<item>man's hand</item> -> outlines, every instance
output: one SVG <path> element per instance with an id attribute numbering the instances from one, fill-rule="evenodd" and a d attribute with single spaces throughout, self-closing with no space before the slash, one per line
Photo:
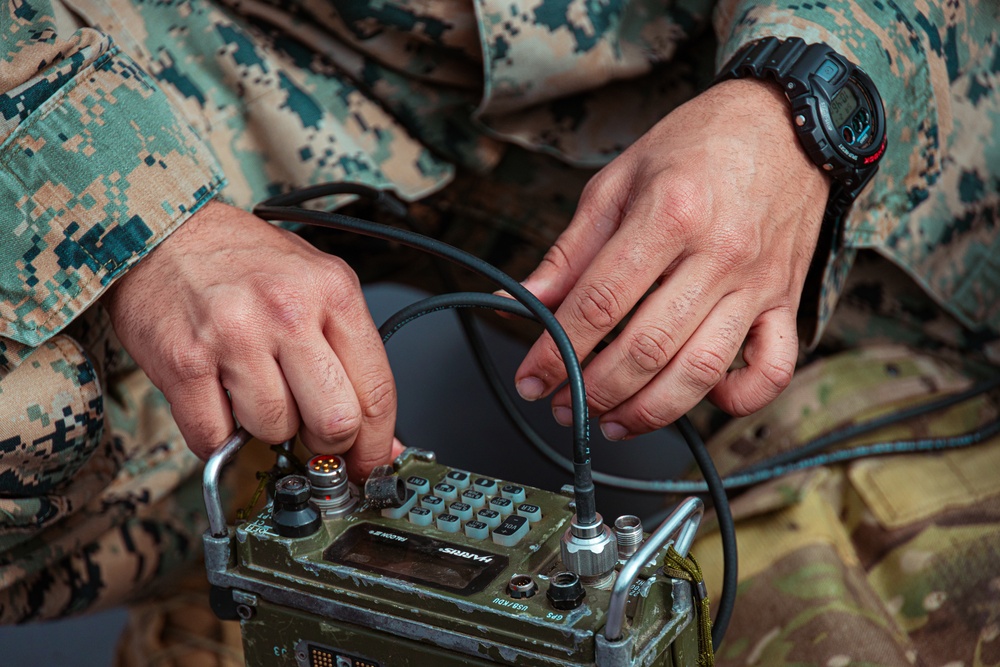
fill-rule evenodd
<path id="1" fill-rule="evenodd" d="M 582 358 L 653 288 L 619 336 L 585 368 L 589 407 L 600 416 L 604 436 L 615 441 L 654 430 L 675 421 L 705 396 L 732 415 L 746 415 L 770 403 L 790 382 L 797 356 L 796 313 L 828 197 L 829 181 L 801 149 L 791 126 L 787 101 L 776 86 L 750 79 L 720 83 L 668 115 L 635 144 L 593 178 L 584 191 L 574 219 L 524 285 L 555 311 Z M 531 349 L 515 376 L 519 393 L 529 401 L 550 394 L 566 377 L 553 340 L 546 333 Z M 554 417 L 562 424 L 570 423 L 568 388 L 552 398 Z M 727 371 L 745 340 L 743 369 Z"/>
<path id="2" fill-rule="evenodd" d="M 299 432 L 304 443 L 315 453 L 342 453 L 348 451 L 353 476 L 359 477 L 390 458 L 396 409 L 395 388 L 385 352 L 365 304 L 356 275 L 343 261 L 318 251 L 302 239 L 241 210 L 214 201 L 203 208 L 111 289 L 105 298 L 116 332 L 126 349 L 170 402 L 174 417 L 190 448 L 205 459 L 235 430 L 232 414 L 255 436 L 269 443 L 283 442 Z"/>

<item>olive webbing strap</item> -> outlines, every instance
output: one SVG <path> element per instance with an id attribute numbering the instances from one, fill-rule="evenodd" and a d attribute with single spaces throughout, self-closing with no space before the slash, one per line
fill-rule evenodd
<path id="1" fill-rule="evenodd" d="M 699 650 L 698 667 L 714 667 L 714 653 L 712 643 L 712 623 L 710 613 L 710 603 L 705 586 L 703 573 L 695 558 L 689 553 L 686 557 L 682 556 L 670 545 L 664 559 L 665 566 L 679 571 L 685 574 L 691 580 L 696 604 Z"/>

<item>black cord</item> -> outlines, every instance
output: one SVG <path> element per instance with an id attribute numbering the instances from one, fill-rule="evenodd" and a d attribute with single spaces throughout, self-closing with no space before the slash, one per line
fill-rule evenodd
<path id="1" fill-rule="evenodd" d="M 723 562 L 723 582 L 717 614 L 712 626 L 713 650 L 718 651 L 731 618 L 736 599 L 738 572 L 738 559 L 735 527 L 728 498 L 721 478 L 702 439 L 687 417 L 682 415 L 676 422 L 676 426 L 687 443 L 694 458 L 705 479 L 717 516 L 722 544 Z"/>
<path id="2" fill-rule="evenodd" d="M 588 412 L 581 366 L 568 336 L 549 309 L 519 283 L 488 263 L 468 253 L 436 240 L 416 233 L 335 213 L 307 210 L 293 206 L 314 198 L 340 194 L 358 194 L 359 188 L 342 184 L 326 184 L 274 197 L 255 207 L 254 213 L 263 219 L 304 223 L 341 230 L 347 230 L 417 248 L 465 267 L 497 284 L 526 306 L 550 334 L 562 357 L 567 371 L 573 415 L 573 472 L 577 519 L 583 526 L 596 523 L 597 512 L 590 457 Z"/>
<path id="3" fill-rule="evenodd" d="M 681 417 L 676 424 L 703 475 L 719 521 L 724 563 L 722 592 L 712 632 L 715 651 L 720 646 L 733 612 L 735 602 L 738 570 L 738 560 L 734 521 L 722 481 L 702 439 L 686 417 Z M 405 325 L 422 316 L 448 309 L 480 307 L 511 313 L 525 317 L 532 317 L 531 313 L 519 303 L 497 295 L 477 293 L 453 293 L 426 298 L 404 307 L 388 318 L 378 329 L 384 344 Z M 511 402 L 511 415 L 523 421 L 523 417 L 515 407 L 506 391 L 492 386 L 498 375 L 487 352 L 481 358 L 477 349 L 477 361 L 489 365 L 488 377 L 494 393 L 505 406 Z M 529 425 L 526 430 L 542 447 L 543 451 L 551 448 Z"/>
<path id="4" fill-rule="evenodd" d="M 866 421 L 840 429 L 815 439 L 797 448 L 771 457 L 739 471 L 739 474 L 752 474 L 767 469 L 774 469 L 804 459 L 811 454 L 825 450 L 835 445 L 883 428 L 950 407 L 992 390 L 1000 386 L 1000 376 L 976 384 L 966 390 Z"/>
<path id="5" fill-rule="evenodd" d="M 259 205 L 254 211 L 260 218 L 304 223 L 354 232 L 414 247 L 467 268 L 499 285 L 521 303 L 493 295 L 464 293 L 448 294 L 414 303 L 388 319 L 379 330 L 385 342 L 406 323 L 425 314 L 444 309 L 478 307 L 499 310 L 539 320 L 551 334 L 566 364 L 574 416 L 574 461 L 569 461 L 539 436 L 523 416 L 503 386 L 489 353 L 471 318 L 460 312 L 461 323 L 489 386 L 511 420 L 530 443 L 552 462 L 573 472 L 579 520 L 596 519 L 593 481 L 633 491 L 708 493 L 716 508 L 722 540 L 724 567 L 722 592 L 713 631 L 713 645 L 718 649 L 730 621 L 735 600 L 738 563 L 734 524 L 725 489 L 752 485 L 795 470 L 868 456 L 969 446 L 1000 432 L 1000 419 L 972 433 L 944 438 L 883 443 L 809 457 L 834 445 L 899 422 L 949 407 L 1000 386 L 1000 377 L 975 385 L 968 390 L 836 431 L 754 465 L 724 479 L 720 478 L 704 443 L 685 415 L 676 423 L 705 479 L 704 483 L 661 480 L 641 480 L 591 471 L 587 411 L 581 368 L 570 341 L 550 311 L 516 281 L 489 264 L 465 252 L 412 231 L 401 230 L 340 214 L 289 208 L 320 197 L 349 194 L 366 197 L 409 222 L 404 205 L 385 192 L 357 184 L 324 184 L 273 197 Z M 447 274 L 441 269 L 442 278 L 447 283 Z"/>

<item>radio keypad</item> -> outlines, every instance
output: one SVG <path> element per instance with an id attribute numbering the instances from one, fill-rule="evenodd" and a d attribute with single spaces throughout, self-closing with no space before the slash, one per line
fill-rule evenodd
<path id="1" fill-rule="evenodd" d="M 520 503 L 525 501 L 526 496 L 523 487 L 510 484 L 505 484 L 501 489 L 501 496 L 510 500 L 515 503 Z"/>
<path id="2" fill-rule="evenodd" d="M 449 507 L 449 512 L 463 521 L 467 521 L 472 520 L 473 510 L 472 506 L 466 503 L 458 502 L 452 502 Z"/>
<path id="3" fill-rule="evenodd" d="M 504 517 L 513 513 L 513 504 L 511 500 L 503 497 L 495 497 L 490 500 L 489 508 L 497 511 Z"/>
<path id="4" fill-rule="evenodd" d="M 542 517 L 541 511 L 539 507 L 535 505 L 527 503 L 520 503 L 516 509 L 516 515 L 523 516 L 528 519 L 530 523 L 537 523 Z"/>
<path id="5" fill-rule="evenodd" d="M 458 496 L 458 492 L 455 486 L 445 483 L 440 483 L 434 486 L 434 494 L 446 501 L 452 501 L 456 500 Z"/>
<path id="6" fill-rule="evenodd" d="M 491 509 L 481 509 L 477 514 L 477 518 L 488 525 L 492 529 L 494 529 L 500 525 L 502 518 L 499 512 Z"/>
<path id="7" fill-rule="evenodd" d="M 477 509 L 484 507 L 486 503 L 486 498 L 485 494 L 476 490 L 470 489 L 463 492 L 461 496 L 462 501 Z"/>
<path id="8" fill-rule="evenodd" d="M 474 483 L 474 488 L 482 492 L 487 495 L 492 495 L 496 493 L 497 484 L 496 484 L 495 480 L 488 478 L 477 478 Z"/>
<path id="9" fill-rule="evenodd" d="M 532 524 L 541 520 L 542 516 L 539 506 L 525 502 L 526 494 L 524 487 L 483 477 L 473 478 L 468 472 L 454 470 L 449 472 L 436 484 L 423 477 L 412 475 L 405 480 L 407 497 L 402 507 L 381 510 L 382 516 L 395 519 L 406 517 L 413 526 L 434 526 L 447 533 L 463 533 L 473 540 L 484 540 L 492 536 L 493 542 L 502 546 L 515 546 L 527 535 Z"/>
<path id="10" fill-rule="evenodd" d="M 489 526 L 484 522 L 476 520 L 472 520 L 465 524 L 465 535 L 473 539 L 484 540 L 489 536 Z"/>

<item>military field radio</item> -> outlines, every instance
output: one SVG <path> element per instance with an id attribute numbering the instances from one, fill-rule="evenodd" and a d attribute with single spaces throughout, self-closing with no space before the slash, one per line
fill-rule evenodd
<path id="1" fill-rule="evenodd" d="M 398 202 L 382 192 L 352 184 L 327 184 L 273 197 L 254 210 L 260 218 L 333 227 L 420 248 L 487 277 L 515 298 L 463 293 L 433 297 L 401 311 L 380 328 L 384 341 L 411 319 L 445 308 L 482 307 L 537 318 L 551 335 L 566 365 L 573 412 L 573 484 L 553 492 L 442 465 L 430 451 L 408 449 L 389 466 L 376 467 L 360 490 L 348 480 L 343 458 L 316 455 L 299 471 L 276 478 L 266 507 L 243 524 L 227 526 L 219 488 L 220 471 L 251 437 L 240 428 L 210 459 L 203 474 L 209 526 L 204 538 L 206 566 L 216 612 L 240 618 L 247 664 L 298 667 L 386 667 L 483 665 L 596 666 L 602 667 L 711 665 L 712 643 L 705 591 L 698 566 L 687 555 L 704 511 L 700 498 L 686 498 L 656 530 L 646 535 L 637 516 L 621 516 L 609 527 L 596 511 L 582 370 L 569 339 L 551 312 L 519 283 L 478 258 L 414 232 L 300 207 L 305 201 L 334 194 L 369 197 L 394 213 L 405 215 Z M 731 524 L 721 481 L 708 484 L 722 523 Z M 719 479 L 702 446 L 691 450 L 709 480 Z M 727 566 L 722 597 L 729 601 L 735 590 L 735 569 Z M 735 556 L 733 533 L 723 530 L 723 554 Z M 724 631 L 731 605 L 725 604 L 715 630 Z"/>
<path id="2" fill-rule="evenodd" d="M 431 451 L 408 449 L 390 466 L 375 470 L 365 486 L 366 496 L 348 481 L 342 458 L 316 455 L 307 463 L 306 475 L 288 475 L 277 480 L 272 501 L 251 521 L 230 528 L 223 515 L 218 483 L 221 468 L 250 437 L 243 431 L 234 436 L 212 459 L 205 470 L 205 495 L 211 526 L 204 539 L 206 566 L 218 605 L 231 608 L 241 621 L 247 665 L 286 665 L 296 667 L 388 667 L 421 665 L 670 666 L 697 665 L 700 647 L 695 599 L 699 586 L 679 577 L 665 559 L 668 545 L 680 556 L 686 555 L 699 524 L 704 506 L 698 498 L 684 500 L 652 535 L 646 536 L 637 517 L 619 516 L 612 529 L 599 519 L 590 525 L 578 524 L 571 488 L 555 493 L 443 466 Z"/>

